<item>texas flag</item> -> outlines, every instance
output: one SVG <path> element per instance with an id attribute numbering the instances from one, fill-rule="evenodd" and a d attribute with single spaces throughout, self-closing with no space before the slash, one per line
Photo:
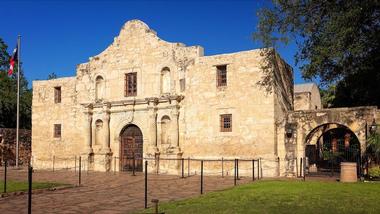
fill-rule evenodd
<path id="1" fill-rule="evenodd" d="M 18 54 L 18 47 L 16 44 L 16 48 L 13 51 L 12 58 L 11 56 L 10 63 L 10 67 L 8 73 L 8 75 L 12 75 L 14 68 L 15 63 L 18 59 L 17 60 Z"/>

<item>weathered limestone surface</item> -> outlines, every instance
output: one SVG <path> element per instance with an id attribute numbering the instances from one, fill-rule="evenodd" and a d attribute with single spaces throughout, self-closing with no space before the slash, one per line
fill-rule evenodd
<path id="1" fill-rule="evenodd" d="M 88 168 L 105 171 L 115 167 L 119 171 L 119 164 L 111 164 L 112 158 L 120 156 L 120 135 L 124 127 L 130 124 L 138 125 L 143 134 L 143 145 L 144 157 L 177 158 L 187 157 L 196 158 L 257 158 L 261 157 L 275 160 L 277 156 L 276 149 L 277 145 L 275 117 L 293 108 L 288 97 L 292 95 L 290 91 L 280 91 L 276 87 L 273 93 L 268 93 L 256 84 L 264 75 L 261 69 L 263 58 L 258 50 L 211 56 L 203 56 L 203 49 L 199 46 L 187 47 L 180 43 L 170 43 L 162 40 L 143 22 L 133 19 L 124 25 L 119 35 L 107 49 L 98 55 L 90 58 L 88 62 L 78 65 L 77 76 L 46 81 L 33 81 L 33 159 L 36 168 L 51 167 L 51 158 L 55 157 L 71 159 L 80 155 L 91 163 Z M 274 73 L 285 81 L 281 82 L 282 89 L 289 89 L 292 84 L 292 71 L 277 55 L 278 66 Z M 125 73 L 137 72 L 137 97 L 124 97 L 125 82 Z M 216 65 L 227 64 L 227 87 L 216 87 Z M 232 132 L 220 132 L 220 114 L 232 114 Z M 54 89 L 59 85 L 62 89 L 62 103 L 54 104 Z M 53 124 L 62 124 L 62 136 L 58 140 L 53 137 Z M 180 79 L 185 79 L 185 87 L 181 90 Z M 172 164 L 175 171 L 179 166 L 177 162 Z M 59 167 L 59 161 L 55 161 L 56 167 Z M 276 175 L 275 169 L 271 174 Z"/>
<path id="2" fill-rule="evenodd" d="M 320 109 L 322 108 L 321 99 L 321 98 L 318 86 L 314 83 L 306 83 L 304 84 L 298 84 L 294 86 L 295 90 L 294 91 L 294 110 L 305 110 Z"/>
<path id="3" fill-rule="evenodd" d="M 315 144 L 320 136 L 327 131 L 334 128 L 343 127 L 348 129 L 353 132 L 359 141 L 360 145 L 360 151 L 364 153 L 366 145 L 366 137 L 369 136 L 368 124 L 372 123 L 379 111 L 376 106 L 363 106 L 365 107 L 342 108 L 338 108 L 314 110 L 293 111 L 288 113 L 286 123 L 291 125 L 294 131 L 293 136 L 285 140 L 286 155 L 298 158 L 305 157 L 305 149 L 306 145 L 311 145 Z M 296 168 L 289 168 L 291 169 L 280 170 L 287 175 L 295 172 Z"/>
<path id="4" fill-rule="evenodd" d="M 363 123 L 372 119 L 368 112 L 372 112 L 372 117 L 377 116 L 373 109 L 363 111 L 366 118 L 349 116 L 360 114 L 360 109 L 337 110 L 339 114 L 319 110 L 301 111 L 293 112 L 293 78 L 292 69 L 275 52 L 270 61 L 269 72 L 264 72 L 262 67 L 268 67 L 261 50 L 255 50 L 210 56 L 203 56 L 203 47 L 197 46 L 188 47 L 180 43 L 172 43 L 164 41 L 144 23 L 138 20 L 132 20 L 125 24 L 119 34 L 108 48 L 88 61 L 77 66 L 76 76 L 43 81 L 33 81 L 32 127 L 32 159 L 35 168 L 51 168 L 53 159 L 56 168 L 74 166 L 75 156 L 81 156 L 86 168 L 99 171 L 122 170 L 120 161 L 122 139 L 121 135 L 128 126 L 133 124 L 138 127 L 142 132 L 143 152 L 142 157 L 157 160 L 149 169 L 172 174 L 179 173 L 181 160 L 161 161 L 166 158 L 175 159 L 185 158 L 210 159 L 254 159 L 261 158 L 264 176 L 288 175 L 294 169 L 289 164 L 294 158 L 304 155 L 305 136 L 321 123 L 338 122 L 345 124 L 362 138 Z M 125 96 L 126 73 L 137 73 L 137 96 Z M 220 114 L 232 114 L 232 132 L 220 132 Z M 217 87 L 217 65 L 227 65 L 227 86 Z M 54 87 L 61 87 L 62 95 L 62 103 L 54 103 Z M 290 123 L 296 130 L 292 138 L 285 137 L 285 129 Z M 54 124 L 62 124 L 61 138 L 54 138 Z M 270 80 L 269 91 L 261 87 L 258 83 L 268 76 Z M 219 163 L 206 165 L 206 171 L 220 170 Z M 318 99 L 306 99 L 310 109 Z M 233 173 L 231 163 L 226 163 L 226 173 Z M 250 164 L 240 172 L 250 174 Z M 192 165 L 199 172 L 199 162 Z M 346 122 L 351 118 L 353 123 Z"/>

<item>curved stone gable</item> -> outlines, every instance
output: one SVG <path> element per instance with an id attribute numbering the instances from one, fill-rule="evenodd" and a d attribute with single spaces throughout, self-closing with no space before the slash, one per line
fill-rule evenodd
<path id="1" fill-rule="evenodd" d="M 115 64 L 120 68 L 128 68 L 141 67 L 142 64 L 156 63 L 158 61 L 162 61 L 162 67 L 169 66 L 172 64 L 179 67 L 185 57 L 190 60 L 203 55 L 203 48 L 199 46 L 193 46 L 187 47 L 181 43 L 174 43 L 168 42 L 158 37 L 156 32 L 148 27 L 150 26 L 139 20 L 132 20 L 125 23 L 119 34 L 107 48 L 99 54 L 89 58 L 89 62 L 85 63 L 79 64 L 77 70 L 77 75 L 80 76 L 86 73 L 94 73 L 94 70 L 108 69 L 112 69 Z"/>

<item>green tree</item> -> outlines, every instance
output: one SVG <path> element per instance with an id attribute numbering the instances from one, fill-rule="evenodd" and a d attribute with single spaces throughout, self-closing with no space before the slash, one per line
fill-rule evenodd
<path id="1" fill-rule="evenodd" d="M 57 77 L 57 75 L 53 72 L 49 74 L 47 79 L 49 80 L 54 79 L 58 78 Z"/>
<path id="2" fill-rule="evenodd" d="M 373 105 L 380 106 L 380 72 L 376 71 L 380 64 L 380 4 L 378 0 L 296 0 L 292 1 L 286 0 L 273 0 L 270 8 L 264 8 L 259 11 L 259 19 L 258 30 L 254 34 L 254 38 L 262 42 L 265 47 L 276 47 L 281 43 L 287 43 L 292 40 L 298 45 L 298 50 L 295 55 L 296 63 L 300 68 L 305 79 L 310 79 L 318 78 L 322 86 L 336 85 L 335 97 L 333 102 L 335 107 L 342 106 Z"/>
<path id="3" fill-rule="evenodd" d="M 380 134 L 378 133 L 373 133 L 368 139 L 367 149 L 366 152 L 369 157 L 378 164 L 380 163 Z"/>
<path id="4" fill-rule="evenodd" d="M 321 100 L 323 108 L 328 108 L 335 107 L 334 103 L 335 97 L 336 86 L 334 85 L 329 85 L 331 86 L 326 89 L 320 89 Z"/>
<path id="5" fill-rule="evenodd" d="M 7 46 L 0 37 L 0 127 L 12 128 L 16 128 L 17 94 L 17 67 L 15 68 L 14 73 L 10 76 L 8 76 L 7 72 L 9 68 L 9 55 L 7 52 Z M 28 89 L 28 83 L 23 74 L 21 69 L 20 76 L 20 128 L 31 129 L 31 113 L 32 93 L 31 89 Z"/>

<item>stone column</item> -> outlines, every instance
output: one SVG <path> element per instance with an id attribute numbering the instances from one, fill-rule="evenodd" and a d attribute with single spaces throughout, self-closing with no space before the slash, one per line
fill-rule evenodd
<path id="1" fill-rule="evenodd" d="M 158 146 L 157 143 L 157 102 L 155 101 L 150 101 L 149 104 L 149 126 L 150 132 L 149 130 L 151 142 L 150 146 L 151 144 L 156 150 Z"/>
<path id="2" fill-rule="evenodd" d="M 155 163 L 155 169 L 158 173 L 159 169 L 159 162 L 160 152 L 158 148 L 157 129 L 157 110 L 158 100 L 156 97 L 148 102 L 149 107 L 149 131 L 151 142 L 149 146 L 150 153 L 151 151 L 153 155 L 154 153 Z"/>
<path id="3" fill-rule="evenodd" d="M 179 106 L 176 105 L 172 112 L 173 124 L 174 129 L 173 130 L 173 135 L 172 143 L 173 141 L 173 146 L 177 146 L 175 147 L 179 148 Z"/>
<path id="4" fill-rule="evenodd" d="M 110 153 L 111 152 L 110 147 L 110 128 L 109 124 L 110 118 L 109 104 L 105 104 L 103 108 L 104 115 L 103 116 L 103 125 L 104 135 L 103 148 L 103 152 L 108 153 Z"/>
<path id="5" fill-rule="evenodd" d="M 175 104 L 173 109 L 171 113 L 172 119 L 173 117 L 171 124 L 172 122 L 172 130 L 171 128 L 172 134 L 172 146 L 174 147 L 174 151 L 173 155 L 177 155 L 176 156 L 175 158 L 178 160 L 174 161 L 176 166 L 176 170 L 179 176 L 181 172 L 181 163 L 180 159 L 182 158 L 183 153 L 181 150 L 179 143 L 179 104 L 178 106 L 179 101 L 178 100 L 174 100 Z"/>
<path id="6" fill-rule="evenodd" d="M 299 171 L 300 163 L 300 158 L 304 158 L 305 157 L 304 153 L 305 153 L 304 149 L 305 149 L 304 143 L 305 144 L 304 140 L 305 134 L 304 130 L 302 125 L 300 125 L 297 129 L 297 144 L 296 148 L 297 148 L 296 152 L 297 156 L 296 154 L 298 165 L 298 169 L 296 169 L 297 172 L 297 170 Z M 299 172 L 298 173 L 303 176 L 303 173 L 301 172 Z M 304 161 L 303 164 L 305 164 Z"/>
<path id="7" fill-rule="evenodd" d="M 87 112 L 85 112 L 86 116 L 85 124 L 84 128 L 85 127 L 84 133 L 85 131 L 85 140 L 88 154 L 92 154 L 93 153 L 92 144 L 92 112 L 90 108 L 89 108 Z"/>

